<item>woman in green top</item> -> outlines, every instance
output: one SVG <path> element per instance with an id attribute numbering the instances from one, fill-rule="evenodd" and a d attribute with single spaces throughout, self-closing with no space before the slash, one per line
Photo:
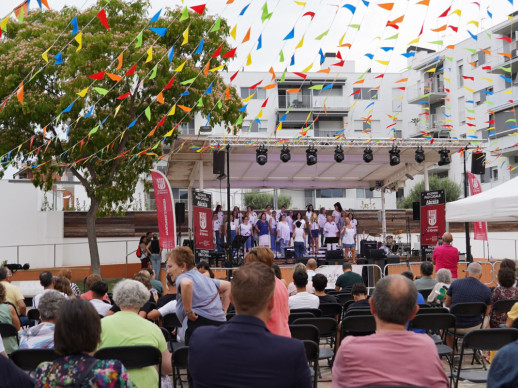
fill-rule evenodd
<path id="1" fill-rule="evenodd" d="M 16 312 L 13 306 L 5 303 L 6 301 L 6 290 L 4 286 L 0 282 L 0 323 L 7 323 L 13 325 L 18 332 L 20 329 L 20 321 Z M 18 344 L 17 340 L 15 336 L 2 338 L 7 355 L 18 349 Z"/>

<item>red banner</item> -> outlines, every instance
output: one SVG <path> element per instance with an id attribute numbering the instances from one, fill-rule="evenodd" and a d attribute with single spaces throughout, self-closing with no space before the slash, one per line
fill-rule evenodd
<path id="1" fill-rule="evenodd" d="M 194 206 L 193 209 L 193 224 L 195 232 L 195 248 L 198 249 L 209 250 L 213 250 L 213 231 L 212 216 L 212 212 L 210 208 L 205 208 Z"/>
<path id="2" fill-rule="evenodd" d="M 175 238 L 176 234 L 175 225 L 175 211 L 172 193 L 168 179 L 158 170 L 150 170 L 152 178 L 154 190 L 160 239 L 160 247 L 164 249 L 171 249 L 175 248 Z"/>
<path id="3" fill-rule="evenodd" d="M 480 240 L 487 241 L 488 238 L 487 233 L 487 226 L 486 222 L 474 222 L 474 240 Z M 468 177 L 470 188 L 471 195 L 476 195 L 482 192 L 482 189 L 477 177 L 473 174 L 468 172 Z"/>
<path id="4" fill-rule="evenodd" d="M 421 245 L 436 245 L 439 238 L 441 238 L 445 231 L 445 204 L 436 204 L 438 205 L 424 206 L 421 207 L 421 230 L 422 236 L 421 241 Z"/>

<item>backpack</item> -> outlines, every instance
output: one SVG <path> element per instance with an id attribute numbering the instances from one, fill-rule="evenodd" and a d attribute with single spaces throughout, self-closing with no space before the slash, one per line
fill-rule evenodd
<path id="1" fill-rule="evenodd" d="M 136 251 L 136 255 L 139 259 L 140 258 L 142 257 L 142 253 L 141 250 L 140 245 L 139 245 Z"/>

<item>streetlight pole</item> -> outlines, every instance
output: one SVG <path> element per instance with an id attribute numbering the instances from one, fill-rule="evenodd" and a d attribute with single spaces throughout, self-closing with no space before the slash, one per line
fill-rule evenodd
<path id="1" fill-rule="evenodd" d="M 471 262 L 471 256 L 470 233 L 470 227 L 469 222 L 465 222 L 465 232 L 466 254 L 466 261 Z M 467 198 L 468 196 L 468 181 L 466 165 L 466 154 L 468 149 L 468 145 L 466 145 L 463 151 L 463 156 L 464 178 L 464 197 Z"/>
<path id="2" fill-rule="evenodd" d="M 229 158 L 230 152 L 230 143 L 226 147 L 226 164 L 227 186 L 227 244 L 227 266 L 228 268 L 232 267 L 231 256 L 232 252 L 231 243 L 231 226 L 230 193 L 230 156 Z"/>

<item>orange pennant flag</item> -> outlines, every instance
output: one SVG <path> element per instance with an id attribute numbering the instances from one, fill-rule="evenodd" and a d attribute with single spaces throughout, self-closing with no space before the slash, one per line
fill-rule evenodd
<path id="1" fill-rule="evenodd" d="M 186 112 L 189 112 L 193 109 L 182 105 L 178 105 L 176 106 Z"/>
<path id="2" fill-rule="evenodd" d="M 491 51 L 484 49 L 480 49 L 480 51 L 481 51 L 488 55 L 491 55 Z"/>
<path id="3" fill-rule="evenodd" d="M 269 71 L 270 74 L 271 72 L 272 76 L 271 80 L 274 80 L 276 76 L 274 70 L 272 66 Z"/>
<path id="4" fill-rule="evenodd" d="M 296 88 L 298 89 L 287 89 L 286 92 L 289 93 L 298 93 L 300 90 L 300 88 Z"/>
<path id="5" fill-rule="evenodd" d="M 19 87 L 17 91 L 17 97 L 20 103 L 23 104 L 24 96 L 24 87 L 23 82 L 22 82 Z"/>
<path id="6" fill-rule="evenodd" d="M 267 85 L 261 88 L 266 89 L 269 90 L 267 89 L 272 89 L 278 84 L 274 83 L 272 84 Z"/>
<path id="7" fill-rule="evenodd" d="M 450 45 L 446 46 L 446 49 L 454 49 L 455 47 L 455 45 Z"/>
<path id="8" fill-rule="evenodd" d="M 444 25 L 440 27 L 435 29 L 431 29 L 431 31 L 436 32 L 438 32 L 446 30 L 447 26 L 448 25 Z"/>
<path id="9" fill-rule="evenodd" d="M 408 81 L 408 78 L 403 78 L 399 80 L 394 83 L 399 83 Z"/>
<path id="10" fill-rule="evenodd" d="M 203 73 L 206 77 L 208 74 L 208 73 L 210 65 L 210 60 L 209 60 L 203 70 Z"/>
<path id="11" fill-rule="evenodd" d="M 110 73 L 106 73 L 107 76 L 112 80 L 118 82 L 122 79 L 122 77 L 118 75 Z"/>
<path id="12" fill-rule="evenodd" d="M 329 74 L 330 70 L 330 68 L 326 68 L 328 69 L 322 69 L 317 71 L 317 73 L 324 73 Z"/>
<path id="13" fill-rule="evenodd" d="M 403 15 L 399 17 L 388 23 L 393 24 L 397 24 L 403 22 L 404 18 L 404 15 Z"/>
<path id="14" fill-rule="evenodd" d="M 230 90 L 228 86 L 225 91 L 225 100 L 229 100 L 230 98 Z"/>
<path id="15" fill-rule="evenodd" d="M 157 96 L 156 98 L 157 100 L 160 104 L 164 104 L 165 103 L 164 99 L 163 94 L 161 91 Z"/>
<path id="16" fill-rule="evenodd" d="M 430 1 L 431 0 L 423 0 L 415 4 L 422 5 L 428 6 Z"/>
<path id="17" fill-rule="evenodd" d="M 353 83 L 353 85 L 357 84 L 361 84 L 365 82 L 365 80 L 363 79 L 358 81 L 357 81 Z"/>
<path id="18" fill-rule="evenodd" d="M 242 42 L 243 43 L 244 43 L 250 40 L 251 28 L 249 28 Z"/>
<path id="19" fill-rule="evenodd" d="M 116 69 L 117 70 L 121 69 L 123 64 L 123 53 L 121 53 L 118 57 L 118 65 Z"/>
<path id="20" fill-rule="evenodd" d="M 378 4 L 378 6 L 386 10 L 391 11 L 394 5 L 394 3 L 384 3 L 382 4 Z"/>

